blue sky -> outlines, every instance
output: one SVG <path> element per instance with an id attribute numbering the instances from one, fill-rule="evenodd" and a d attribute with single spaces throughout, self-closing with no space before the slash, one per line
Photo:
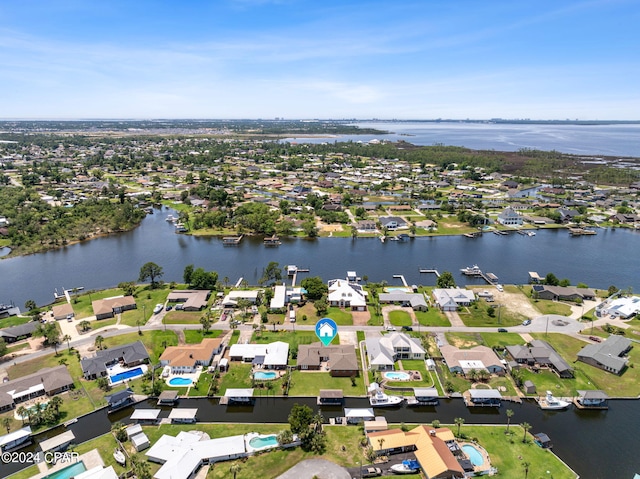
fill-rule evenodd
<path id="1" fill-rule="evenodd" d="M 444 0 L 386 1 L 283 0 L 1 0 L 0 5 L 0 118 L 390 118 L 409 119 L 431 118 L 640 119 L 640 3 L 636 0 L 575 1 L 571 0 Z"/>

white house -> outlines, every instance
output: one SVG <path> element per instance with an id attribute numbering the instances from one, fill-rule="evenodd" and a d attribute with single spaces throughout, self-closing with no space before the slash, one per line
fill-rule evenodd
<path id="1" fill-rule="evenodd" d="M 238 361 L 251 362 L 258 366 L 268 369 L 282 369 L 286 368 L 288 361 L 289 344 L 279 341 L 267 344 L 235 344 L 230 347 L 229 352 L 229 359 Z"/>
<path id="2" fill-rule="evenodd" d="M 328 301 L 330 306 L 335 307 L 351 309 L 353 311 L 366 311 L 366 302 L 367 292 L 363 289 L 361 285 L 341 279 L 336 279 L 328 281 Z"/>
<path id="3" fill-rule="evenodd" d="M 605 307 L 603 309 L 604 313 L 613 317 L 618 317 L 622 319 L 628 319 L 636 315 L 640 312 L 640 297 L 636 296 L 630 297 L 623 297 L 615 299 Z"/>
<path id="4" fill-rule="evenodd" d="M 523 219 L 512 207 L 507 207 L 498 215 L 497 220 L 500 224 L 507 226 L 521 226 L 523 223 Z"/>
<path id="5" fill-rule="evenodd" d="M 443 311 L 456 311 L 458 306 L 468 306 L 475 300 L 475 296 L 472 291 L 460 288 L 453 288 L 443 289 L 435 288 L 432 293 L 434 299 L 439 308 Z"/>
<path id="6" fill-rule="evenodd" d="M 255 304 L 258 302 L 258 299 L 261 292 L 260 290 L 235 290 L 231 291 L 223 298 L 222 305 L 226 307 L 233 307 L 237 306 L 238 301 L 242 299 L 248 300 L 250 303 Z"/>
<path id="7" fill-rule="evenodd" d="M 367 338 L 366 343 L 367 355 L 370 369 L 375 370 L 393 370 L 395 361 L 402 359 L 417 359 L 424 360 L 426 351 L 422 347 L 418 339 L 410 337 L 403 333 L 394 332 L 379 338 Z"/>

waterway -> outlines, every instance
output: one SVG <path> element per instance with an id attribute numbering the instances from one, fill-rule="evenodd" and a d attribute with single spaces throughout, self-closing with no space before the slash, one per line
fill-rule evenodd
<path id="1" fill-rule="evenodd" d="M 366 142 L 373 140 L 405 141 L 413 144 L 428 146 L 439 144 L 450 146 L 459 146 L 480 150 L 515 151 L 522 149 L 554 150 L 571 154 L 590 156 L 596 155 L 630 157 L 640 157 L 640 125 L 560 125 L 475 123 L 453 122 L 357 122 L 356 125 L 362 128 L 372 128 L 391 132 L 386 135 L 339 135 L 329 138 L 288 138 L 281 140 L 302 143 L 316 143 L 340 141 Z"/>
<path id="2" fill-rule="evenodd" d="M 245 237 L 238 247 L 223 246 L 221 238 L 191 236 L 176 234 L 172 225 L 165 221 L 167 215 L 176 213 L 166 207 L 146 217 L 138 228 L 132 231 L 68 246 L 57 250 L 28 256 L 0 259 L 0 302 L 13 302 L 20 306 L 30 298 L 40 305 L 52 303 L 54 290 L 83 287 L 87 290 L 111 287 L 123 281 L 137 281 L 141 265 L 152 260 L 164 269 L 163 281 L 182 281 L 184 267 L 189 264 L 218 272 L 220 278 L 228 277 L 233 284 L 242 276 L 251 284 L 257 284 L 264 268 L 273 260 L 282 266 L 291 264 L 310 269 L 309 275 L 321 276 L 325 280 L 345 277 L 347 270 L 353 270 L 372 281 L 386 281 L 390 284 L 401 284 L 392 275 L 402 273 L 409 284 L 434 285 L 436 280 L 435 275 L 418 273 L 421 268 L 451 271 L 459 284 L 482 284 L 482 280 L 467 278 L 458 273 L 461 268 L 476 264 L 484 271 L 496 274 L 502 283 L 519 284 L 528 282 L 528 271 L 536 271 L 543 276 L 552 271 L 559 278 L 569 278 L 573 285 L 582 282 L 593 288 L 608 288 L 611 284 L 640 291 L 637 253 L 640 249 L 640 232 L 622 229 L 599 229 L 595 236 L 570 237 L 567 230 L 540 230 L 532 237 L 515 234 L 504 236 L 489 234 L 471 240 L 463 236 L 421 237 L 408 241 L 382 242 L 376 238 L 352 238 L 285 239 L 279 248 L 265 248 L 260 238 Z"/>
<path id="3" fill-rule="evenodd" d="M 540 410 L 532 401 L 521 404 L 506 403 L 500 408 L 466 408 L 461 399 L 448 399 L 433 407 L 404 407 L 375 409 L 376 415 L 383 416 L 391 423 L 428 424 L 437 419 L 443 424 L 453 424 L 455 418 L 462 417 L 466 424 L 507 424 L 505 410 L 511 409 L 515 412 L 510 424 L 530 423 L 531 433 L 546 432 L 554 444 L 553 451 L 583 478 L 590 479 L 632 478 L 640 464 L 633 452 L 640 448 L 640 437 L 637 433 L 637 423 L 634 419 L 638 406 L 638 401 L 622 400 L 610 400 L 610 409 L 606 411 L 581 411 L 572 406 L 570 410 L 554 412 Z M 217 399 L 196 398 L 180 400 L 179 408 L 198 408 L 197 418 L 201 422 L 260 423 L 286 423 L 290 409 L 296 403 L 305 404 L 318 411 L 314 398 L 259 397 L 254 406 L 220 406 Z M 108 415 L 104 409 L 83 417 L 69 427 L 74 433 L 78 444 L 109 431 L 112 423 L 118 421 L 128 423 L 133 407 Z M 320 411 L 328 423 L 329 418 L 344 415 L 341 407 L 323 407 Z M 346 407 L 370 407 L 367 398 L 347 398 Z M 21 469 L 17 465 L 0 465 L 0 478 Z M 63 433 L 63 426 L 36 437 L 38 441 Z M 154 400 L 137 404 L 135 408 L 157 408 Z M 171 407 L 162 407 L 161 419 L 168 417 Z"/>

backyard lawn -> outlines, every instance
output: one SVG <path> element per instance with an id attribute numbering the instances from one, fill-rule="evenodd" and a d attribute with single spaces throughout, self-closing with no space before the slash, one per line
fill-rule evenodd
<path id="1" fill-rule="evenodd" d="M 294 370 L 292 374 L 291 386 L 289 392 L 289 396 L 318 396 L 321 389 L 338 389 L 342 390 L 345 396 L 362 396 L 366 394 L 363 378 L 361 374 L 354 378 L 354 386 L 350 377 L 332 377 L 328 372 L 304 371 Z"/>
<path id="2" fill-rule="evenodd" d="M 322 317 L 327 317 L 335 321 L 338 326 L 343 325 L 353 325 L 353 320 L 352 315 L 349 311 L 342 309 L 334 307 L 329 307 L 327 313 Z"/>
<path id="3" fill-rule="evenodd" d="M 176 311 L 175 309 L 165 314 L 163 318 L 163 324 L 199 324 L 202 316 L 202 312 L 198 312 Z"/>
<path id="4" fill-rule="evenodd" d="M 469 307 L 465 307 L 458 314 L 466 326 L 473 327 L 505 327 L 519 325 L 527 318 L 521 314 L 513 312 L 506 308 L 504 308 L 488 303 L 483 300 L 480 300 Z"/>
<path id="5" fill-rule="evenodd" d="M 417 311 L 414 313 L 419 324 L 424 326 L 441 327 L 447 327 L 452 326 L 446 315 L 442 313 L 439 309 L 435 308 L 430 308 L 427 312 Z"/>

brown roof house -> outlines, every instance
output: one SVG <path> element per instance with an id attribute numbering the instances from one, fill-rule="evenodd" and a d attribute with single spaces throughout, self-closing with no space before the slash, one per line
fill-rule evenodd
<path id="1" fill-rule="evenodd" d="M 120 296 L 116 297 L 108 298 L 100 300 L 92 301 L 92 307 L 97 320 L 114 317 L 115 315 L 131 309 L 136 309 L 137 307 L 135 300 L 132 296 Z"/>
<path id="2" fill-rule="evenodd" d="M 160 357 L 160 363 L 164 366 L 170 366 L 172 374 L 186 373 L 190 373 L 194 372 L 198 366 L 209 366 L 215 355 L 220 354 L 224 349 L 221 338 L 204 338 L 200 344 L 192 344 L 177 346 L 168 346 Z"/>
<path id="3" fill-rule="evenodd" d="M 73 385 L 73 381 L 65 365 L 55 367 L 42 369 L 32 374 L 0 384 L 0 411 L 13 409 L 17 403 L 23 402 L 33 398 L 45 395 L 52 396 L 70 389 Z"/>
<path id="4" fill-rule="evenodd" d="M 183 309 L 186 311 L 199 311 L 206 307 L 211 291 L 209 290 L 174 290 L 167 297 L 167 302 L 179 302 L 184 303 Z"/>
<path id="5" fill-rule="evenodd" d="M 60 320 L 68 318 L 69 316 L 73 317 L 75 313 L 71 304 L 67 303 L 62 303 L 64 304 L 54 305 L 52 309 L 53 316 L 55 320 Z"/>
<path id="6" fill-rule="evenodd" d="M 354 345 L 337 345 L 325 346 L 318 342 L 313 344 L 303 345 L 299 345 L 297 360 L 297 365 L 300 370 L 319 370 L 323 369 L 328 370 L 331 376 L 338 377 L 348 377 L 358 375 L 359 369 Z"/>

